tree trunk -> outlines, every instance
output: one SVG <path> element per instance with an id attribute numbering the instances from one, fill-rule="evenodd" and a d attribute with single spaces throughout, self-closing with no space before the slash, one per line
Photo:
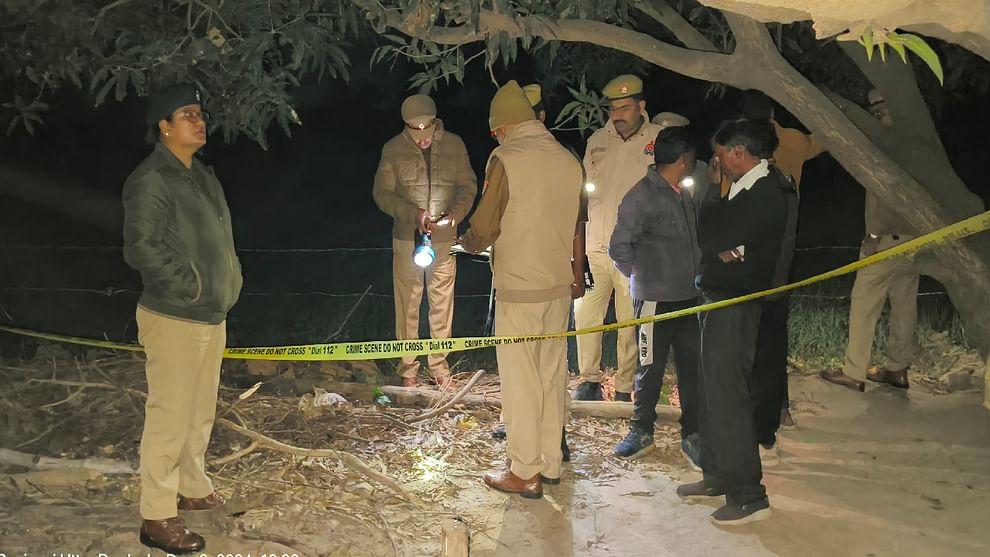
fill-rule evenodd
<path id="1" fill-rule="evenodd" d="M 836 160 L 868 190 L 875 193 L 901 216 L 914 233 L 926 233 L 943 227 L 960 218 L 982 212 L 982 207 L 975 203 L 965 212 L 961 209 L 966 199 L 972 199 L 972 194 L 961 185 L 948 181 L 929 190 L 886 154 L 823 93 L 786 62 L 777 51 L 764 26 L 753 21 L 727 15 L 737 39 L 737 55 L 743 55 L 738 64 L 748 71 L 733 72 L 731 84 L 738 87 L 760 89 L 778 101 L 810 129 Z M 979 247 L 983 239 L 973 239 L 931 249 L 919 255 L 918 259 L 924 273 L 933 276 L 945 286 L 964 323 L 968 340 L 985 355 L 990 351 L 990 320 L 985 319 L 985 310 L 990 304 L 990 260 Z M 949 210 L 944 209 L 938 199 L 947 199 Z M 938 197 L 933 196 L 929 191 L 938 191 Z"/>

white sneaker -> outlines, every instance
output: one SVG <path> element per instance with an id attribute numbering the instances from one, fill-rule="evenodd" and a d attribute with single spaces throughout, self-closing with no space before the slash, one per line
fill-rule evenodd
<path id="1" fill-rule="evenodd" d="M 759 445 L 759 451 L 762 468 L 769 468 L 778 466 L 780 463 L 780 458 L 777 445 L 776 444 L 768 448 L 762 445 Z"/>

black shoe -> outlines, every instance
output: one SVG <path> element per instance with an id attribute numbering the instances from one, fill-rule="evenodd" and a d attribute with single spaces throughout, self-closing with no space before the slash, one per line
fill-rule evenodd
<path id="1" fill-rule="evenodd" d="M 771 517 L 772 513 L 768 499 L 765 498 L 761 500 L 741 505 L 731 504 L 727 504 L 714 511 L 710 517 L 712 522 L 718 525 L 734 526 L 767 519 Z"/>
<path id="2" fill-rule="evenodd" d="M 570 462 L 571 458 L 571 452 L 567 443 L 566 436 L 566 427 L 562 431 L 561 441 L 562 461 L 565 462 Z"/>
<path id="3" fill-rule="evenodd" d="M 504 424 L 500 424 L 492 430 L 491 435 L 493 439 L 502 440 L 506 439 L 506 430 Z"/>
<path id="4" fill-rule="evenodd" d="M 540 474 L 540 477 L 543 484 L 550 485 L 558 485 L 562 482 L 560 478 L 549 478 Z"/>
<path id="5" fill-rule="evenodd" d="M 581 401 L 599 401 L 603 400 L 603 394 L 601 384 L 600 382 L 583 382 L 578 385 L 573 399 Z"/>
<path id="6" fill-rule="evenodd" d="M 632 401 L 631 397 L 631 393 L 626 392 L 622 392 L 616 391 L 614 397 L 614 401 L 619 402 L 630 402 Z"/>
<path id="7" fill-rule="evenodd" d="M 707 487 L 703 481 L 699 481 L 692 483 L 679 485 L 676 489 L 677 496 L 685 500 L 706 498 L 709 497 L 718 497 L 724 495 L 724 490 L 713 487 Z"/>

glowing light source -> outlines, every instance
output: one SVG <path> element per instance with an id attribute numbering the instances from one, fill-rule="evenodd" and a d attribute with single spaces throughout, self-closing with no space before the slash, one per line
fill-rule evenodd
<path id="1" fill-rule="evenodd" d="M 692 188 L 695 184 L 695 179 L 691 176 L 686 176 L 680 182 L 681 186 L 688 188 Z"/>
<path id="2" fill-rule="evenodd" d="M 415 248 L 413 255 L 414 264 L 421 268 L 429 267 L 434 262 L 436 255 L 435 251 L 432 245 L 430 234 L 428 233 L 422 235 L 421 243 Z"/>
<path id="3" fill-rule="evenodd" d="M 587 182 L 584 186 L 586 192 L 590 193 L 591 192 L 595 191 L 596 187 L 594 183 L 590 182 Z"/>

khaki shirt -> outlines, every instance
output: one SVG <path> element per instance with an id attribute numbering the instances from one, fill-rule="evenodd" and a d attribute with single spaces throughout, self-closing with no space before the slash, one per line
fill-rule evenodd
<path id="1" fill-rule="evenodd" d="M 486 173 L 482 195 L 480 200 L 469 222 L 471 227 L 461 239 L 461 245 L 467 251 L 475 253 L 481 252 L 493 244 L 501 232 L 501 220 L 509 200 L 509 191 L 504 166 L 495 155 L 489 163 Z"/>
<path id="2" fill-rule="evenodd" d="M 877 195 L 867 190 L 865 200 L 865 226 L 867 234 L 879 236 L 888 235 L 906 235 L 910 230 L 899 216 L 882 203 Z"/>
<path id="3" fill-rule="evenodd" d="M 587 238 L 587 252 L 606 252 L 616 222 L 618 207 L 626 193 L 646 175 L 647 168 L 655 162 L 653 148 L 656 138 L 662 127 L 649 121 L 649 117 L 643 114 L 644 122 L 640 129 L 625 141 L 617 132 L 611 120 L 605 126 L 594 133 L 589 139 L 583 163 L 587 182 L 594 185 L 593 191 L 589 192 Z"/>
<path id="4" fill-rule="evenodd" d="M 373 197 L 379 208 L 393 219 L 392 237 L 402 240 L 413 240 L 417 228 L 416 215 L 419 208 L 427 210 L 435 217 L 448 212 L 457 224 L 461 222 L 472 206 L 477 188 L 477 178 L 471 166 L 464 143 L 457 135 L 444 130 L 442 122 L 437 118 L 434 142 L 427 152 L 419 148 L 406 130 L 391 139 L 383 148 L 373 187 Z M 432 241 L 441 242 L 454 240 L 455 227 L 435 228 Z"/>

